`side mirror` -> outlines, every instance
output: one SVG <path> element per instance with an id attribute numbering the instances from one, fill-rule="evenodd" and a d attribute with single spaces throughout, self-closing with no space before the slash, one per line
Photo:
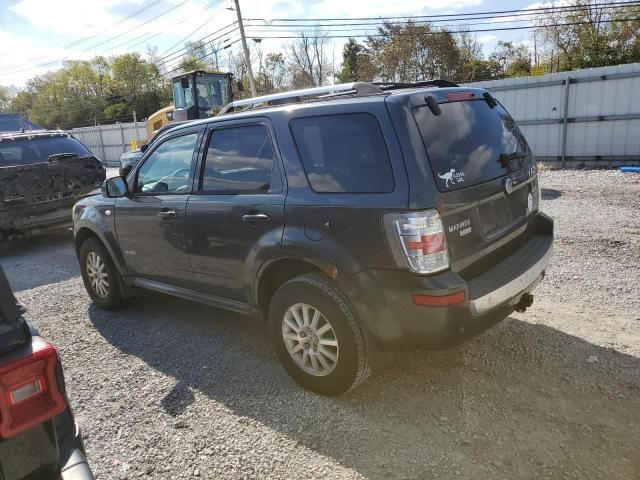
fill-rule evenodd
<path id="1" fill-rule="evenodd" d="M 181 77 L 180 80 L 181 88 L 184 89 L 188 89 L 189 87 L 189 78 L 187 77 Z"/>
<path id="2" fill-rule="evenodd" d="M 241 92 L 244 91 L 244 85 L 242 81 L 238 81 L 236 82 L 237 90 Z"/>
<path id="3" fill-rule="evenodd" d="M 140 149 L 142 153 L 146 152 L 146 151 L 149 147 L 149 145 L 148 144 L 144 144 L 140 146 Z"/>
<path id="4" fill-rule="evenodd" d="M 103 182 L 101 189 L 103 196 L 110 198 L 117 198 L 126 196 L 127 192 L 127 185 L 125 180 L 121 177 L 111 177 Z"/>

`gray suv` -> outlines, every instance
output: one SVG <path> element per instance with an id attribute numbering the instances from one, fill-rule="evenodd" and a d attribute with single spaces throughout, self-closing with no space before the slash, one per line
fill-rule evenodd
<path id="1" fill-rule="evenodd" d="M 153 290 L 254 316 L 268 322 L 272 341 L 281 362 L 293 378 L 307 389 L 332 396 L 358 386 L 370 372 L 371 360 L 377 351 L 413 348 L 445 348 L 484 330 L 516 310 L 524 311 L 533 301 L 532 293 L 550 263 L 554 222 L 539 211 L 540 193 L 535 160 L 521 131 L 503 107 L 487 91 L 437 81 L 418 84 L 351 84 L 305 90 L 232 102 L 220 116 L 175 127 L 156 139 L 128 175 L 107 180 L 100 194 L 80 200 L 74 208 L 75 240 L 86 288 L 96 306 L 107 309 L 119 307 L 140 289 Z"/>

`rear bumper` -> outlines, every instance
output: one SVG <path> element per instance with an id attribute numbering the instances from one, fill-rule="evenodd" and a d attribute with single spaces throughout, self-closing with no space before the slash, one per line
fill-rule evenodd
<path id="1" fill-rule="evenodd" d="M 515 310 L 525 294 L 530 294 L 542 279 L 551 259 L 553 238 L 553 220 L 541 214 L 535 223 L 540 226 L 522 246 L 487 270 L 467 281 L 452 270 L 429 276 L 415 275 L 407 271 L 372 269 L 362 271 L 342 281 L 341 286 L 350 299 L 368 333 L 382 350 L 397 350 L 409 348 L 441 349 L 449 347 L 485 330 L 507 317 Z M 466 293 L 464 301 L 455 305 L 444 307 L 419 306 L 413 302 L 412 294 L 439 296 L 462 292 Z"/>

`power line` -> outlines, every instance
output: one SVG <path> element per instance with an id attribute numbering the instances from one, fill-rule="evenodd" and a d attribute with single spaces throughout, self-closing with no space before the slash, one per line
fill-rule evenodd
<path id="1" fill-rule="evenodd" d="M 191 0 L 184 0 L 167 10 L 128 30 L 106 40 L 82 50 L 82 52 L 87 52 L 117 39 L 139 28 L 152 22 L 178 8 L 189 2 Z M 7 74 L 12 74 L 19 73 L 36 68 L 40 68 L 56 64 L 60 62 L 68 59 L 68 56 L 54 60 L 19 70 L 15 70 L 8 72 L 4 72 Z M 214 0 L 214 4 L 222 0 Z"/>
<path id="2" fill-rule="evenodd" d="M 459 17 L 482 15 L 488 15 L 538 11 L 543 13 L 548 11 L 555 12 L 575 8 L 575 5 L 568 5 L 566 6 L 558 6 L 540 7 L 529 9 L 508 10 L 483 12 L 474 12 L 453 14 L 421 15 L 390 16 L 368 17 L 354 17 L 349 19 L 354 21 L 365 20 L 386 20 L 403 19 L 426 18 Z M 270 21 L 272 22 L 276 21 L 283 22 L 307 22 L 330 21 L 342 21 L 346 18 L 277 18 Z M 632 1 L 627 2 L 609 2 L 606 6 L 614 5 L 621 6 L 634 6 L 638 2 Z M 584 9 L 590 7 L 603 7 L 603 5 L 595 3 L 590 3 L 580 6 Z M 267 20 L 260 18 L 248 18 L 247 21 L 254 20 L 262 21 L 267 23 Z"/>
<path id="3" fill-rule="evenodd" d="M 237 27 L 229 31 L 222 33 L 223 31 L 237 24 L 237 20 L 201 38 L 194 41 L 193 43 L 203 42 L 208 39 L 208 42 L 212 42 L 221 38 L 227 35 L 231 35 L 235 33 L 238 29 Z M 163 61 L 154 63 L 157 67 L 162 66 L 176 59 L 184 56 L 188 54 L 189 47 L 185 46 L 184 48 L 177 50 L 171 54 L 160 58 L 157 60 L 165 60 Z M 178 55 L 174 55 L 181 51 L 186 53 Z M 216 38 L 209 38 L 215 35 L 219 35 Z"/>
<path id="4" fill-rule="evenodd" d="M 160 54 L 165 55 L 172 51 L 176 47 L 182 44 L 196 33 L 206 26 L 207 24 L 221 12 L 221 10 L 217 10 L 214 14 L 205 20 L 205 21 L 189 34 Z"/>
<path id="5" fill-rule="evenodd" d="M 472 25 L 525 22 L 531 19 L 521 17 L 540 16 L 544 14 L 540 12 L 527 10 L 515 15 L 506 14 L 489 16 L 485 15 L 472 17 L 460 18 L 452 18 L 428 20 L 416 20 L 412 17 L 405 17 L 409 19 L 404 22 L 390 22 L 393 24 L 401 23 L 428 24 L 432 24 L 444 22 L 456 22 L 452 25 Z M 374 27 L 385 24 L 387 20 L 369 19 L 365 23 L 360 21 L 348 21 L 345 23 L 327 23 L 299 24 L 294 25 L 285 23 L 274 24 L 273 21 L 260 24 L 252 24 L 246 26 L 248 27 L 283 28 L 296 28 L 300 29 L 305 28 L 328 27 L 370 26 Z M 560 13 L 569 13 L 583 11 L 584 7 L 573 7 L 569 10 L 564 10 Z M 610 4 L 600 7 L 600 9 L 620 9 L 614 4 Z M 488 22 L 478 23 L 466 23 L 460 24 L 460 22 L 467 22 L 471 20 L 492 20 Z M 635 1 L 633 2 L 624 2 L 628 6 L 640 6 L 640 2 Z M 502 21 L 493 21 L 500 18 L 504 18 L 509 19 Z M 253 23 L 258 19 L 252 19 Z"/>
<path id="6" fill-rule="evenodd" d="M 100 31 L 91 35 L 79 39 L 63 46 L 62 48 L 67 49 L 89 40 L 105 32 L 112 27 L 120 24 L 136 16 L 150 8 L 165 0 L 154 0 L 137 10 L 113 23 L 110 27 L 107 27 Z M 17 64 L 0 66 L 0 70 L 5 70 L 10 68 L 19 67 L 27 63 L 23 63 L 21 64 Z M 28 60 L 32 62 L 47 58 L 45 55 L 40 57 L 35 57 Z"/>
<path id="7" fill-rule="evenodd" d="M 166 31 L 161 27 L 156 28 L 158 31 L 154 33 L 153 31 L 143 33 L 143 34 L 128 40 L 106 50 L 105 50 L 104 54 L 112 51 L 123 46 L 127 46 L 128 48 L 132 48 L 137 46 L 161 35 L 166 35 Z M 189 15 L 186 15 L 175 21 L 171 21 L 169 26 L 175 27 L 184 23 L 193 17 Z M 217 0 L 202 8 L 206 10 L 214 6 L 218 0 Z M 136 42 L 139 38 L 147 37 L 140 41 Z"/>
<path id="8" fill-rule="evenodd" d="M 532 25 L 512 27 L 491 28 L 481 29 L 459 30 L 455 31 L 449 30 L 443 30 L 415 33 L 395 33 L 394 36 L 411 36 L 434 35 L 468 33 L 473 33 L 522 30 L 551 28 L 556 27 L 584 25 L 589 25 L 593 22 L 586 22 L 574 22 L 539 25 Z M 356 35 L 309 35 L 305 37 L 311 39 L 332 38 L 352 38 L 389 37 L 389 34 L 373 34 L 365 35 L 360 34 Z M 614 23 L 640 20 L 640 18 L 611 19 L 609 20 L 600 20 L 598 24 L 607 23 Z M 261 38 L 272 39 L 295 39 L 300 37 L 296 35 L 294 36 L 264 36 Z"/>

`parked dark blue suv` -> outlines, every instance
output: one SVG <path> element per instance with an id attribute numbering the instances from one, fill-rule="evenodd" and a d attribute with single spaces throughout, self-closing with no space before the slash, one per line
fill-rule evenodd
<path id="1" fill-rule="evenodd" d="M 521 131 L 503 107 L 486 91 L 436 81 L 410 85 L 357 83 L 299 91 L 233 102 L 217 117 L 173 128 L 157 139 L 126 178 L 114 177 L 104 184 L 102 194 L 81 200 L 74 208 L 75 239 L 85 285 L 96 306 L 107 309 L 118 307 L 141 287 L 260 317 L 269 323 L 273 343 L 282 363 L 295 380 L 312 391 L 333 396 L 355 387 L 367 377 L 373 351 L 412 348 L 444 348 L 483 330 L 511 313 L 531 306 L 533 290 L 549 265 L 553 238 L 553 220 L 539 212 L 540 191 L 534 158 Z"/>

